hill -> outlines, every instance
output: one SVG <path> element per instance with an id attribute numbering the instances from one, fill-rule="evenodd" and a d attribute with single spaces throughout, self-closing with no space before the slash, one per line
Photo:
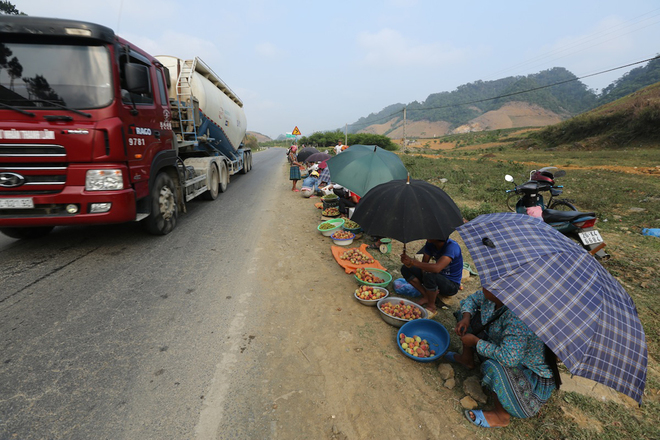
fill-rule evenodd
<path id="1" fill-rule="evenodd" d="M 403 109 L 406 108 L 406 137 L 429 137 L 469 132 L 534 126 L 543 127 L 571 118 L 647 86 L 660 81 L 660 58 L 655 58 L 643 66 L 631 70 L 602 91 L 600 95 L 590 89 L 568 70 L 558 67 L 526 76 L 509 77 L 493 81 L 478 81 L 460 86 L 455 91 L 430 94 L 422 103 L 416 101 L 406 105 L 400 103 L 391 105 L 377 113 L 373 113 L 349 125 L 349 132 L 382 134 L 394 138 L 403 138 Z"/>
<path id="2" fill-rule="evenodd" d="M 247 131 L 245 136 L 254 136 L 257 140 L 258 143 L 271 141 L 273 140 L 269 137 L 260 133 L 253 131 Z"/>
<path id="3" fill-rule="evenodd" d="M 660 131 L 660 82 L 659 82 L 573 118 L 546 128 L 530 135 L 530 139 L 536 139 L 545 146 L 555 146 L 568 145 L 574 149 L 609 148 L 614 149 L 647 145 L 657 147 Z"/>

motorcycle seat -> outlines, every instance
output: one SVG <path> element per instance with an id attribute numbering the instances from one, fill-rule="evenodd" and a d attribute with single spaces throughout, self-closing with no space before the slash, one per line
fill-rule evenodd
<path id="1" fill-rule="evenodd" d="M 582 217 L 595 217 L 595 212 L 566 211 L 557 210 L 549 209 L 545 209 L 542 214 L 544 221 L 548 223 L 557 222 L 561 222 L 572 221 Z"/>

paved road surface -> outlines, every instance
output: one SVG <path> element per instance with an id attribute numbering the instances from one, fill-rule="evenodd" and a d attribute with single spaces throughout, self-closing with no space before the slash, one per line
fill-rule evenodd
<path id="1" fill-rule="evenodd" d="M 47 238 L 36 241 L 17 241 L 2 237 L 0 244 L 0 439 L 112 439 L 269 438 L 269 425 L 258 414 L 261 402 L 250 392 L 264 372 L 260 370 L 262 352 L 249 333 L 249 320 L 261 320 L 253 281 L 260 234 L 272 223 L 267 205 L 275 202 L 267 197 L 268 181 L 282 178 L 283 150 L 275 149 L 254 154 L 254 169 L 248 174 L 233 177 L 227 191 L 214 202 L 191 202 L 188 213 L 180 216 L 177 230 L 163 238 L 146 235 L 138 224 L 97 227 L 58 227 Z M 232 401 L 232 391 L 241 388 L 240 402 Z"/>

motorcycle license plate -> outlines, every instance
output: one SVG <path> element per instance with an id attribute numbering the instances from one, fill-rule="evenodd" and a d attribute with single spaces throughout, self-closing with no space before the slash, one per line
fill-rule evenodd
<path id="1" fill-rule="evenodd" d="M 17 198 L 1 199 L 0 197 L 0 209 L 19 209 L 34 208 L 34 204 L 32 198 Z"/>
<path id="2" fill-rule="evenodd" d="M 598 230 L 594 230 L 592 231 L 582 232 L 578 234 L 581 240 L 584 245 L 597 244 L 603 242 L 603 240 Z"/>

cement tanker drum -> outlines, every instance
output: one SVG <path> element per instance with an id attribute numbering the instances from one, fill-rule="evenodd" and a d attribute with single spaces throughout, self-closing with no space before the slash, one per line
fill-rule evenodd
<path id="1" fill-rule="evenodd" d="M 184 60 L 171 56 L 158 56 L 156 57 L 169 71 L 170 79 L 169 98 L 173 105 L 172 121 L 176 124 L 179 119 L 177 108 L 181 109 L 182 117 L 178 129 L 174 126 L 174 131 L 182 142 L 191 141 L 191 147 L 195 150 L 204 151 L 211 155 L 219 153 L 229 157 L 236 157 L 236 152 L 244 140 L 246 129 L 246 120 L 242 100 L 200 59 Z"/>

